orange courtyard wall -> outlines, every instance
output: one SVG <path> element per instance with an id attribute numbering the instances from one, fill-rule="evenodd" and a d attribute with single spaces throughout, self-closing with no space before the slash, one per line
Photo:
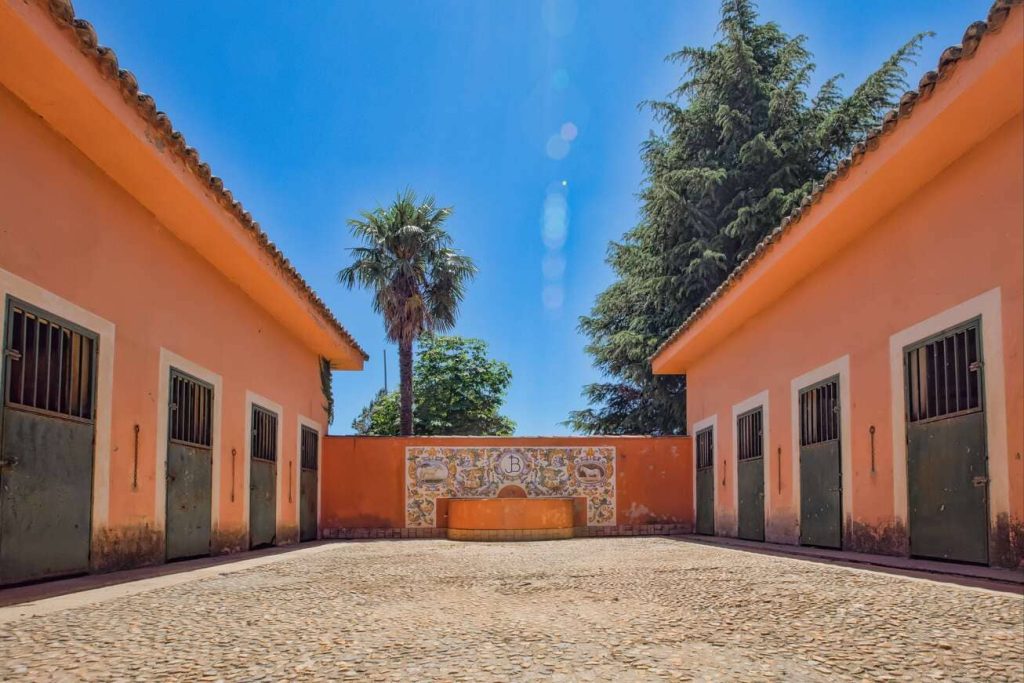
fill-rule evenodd
<path id="1" fill-rule="evenodd" d="M 324 537 L 395 536 L 437 535 L 436 529 L 406 529 L 405 496 L 405 460 L 407 447 L 613 447 L 615 452 L 616 520 L 604 533 L 668 533 L 691 530 L 693 519 L 693 480 L 692 449 L 689 437 L 383 437 L 328 436 L 324 441 L 321 475 L 322 479 L 321 527 Z M 444 526 L 444 509 L 439 504 L 438 527 Z"/>
<path id="2" fill-rule="evenodd" d="M 168 363 L 188 372 L 201 368 L 218 377 L 218 409 L 214 417 L 213 551 L 247 548 L 247 492 L 244 481 L 249 401 L 279 408 L 278 542 L 296 541 L 298 521 L 298 435 L 300 418 L 323 429 L 325 422 L 317 356 L 230 281 L 180 241 L 132 197 L 0 85 L 0 298 L 9 294 L 62 317 L 86 316 L 86 326 L 101 334 L 92 555 L 92 563 L 98 569 L 163 560 L 164 472 L 160 467 L 161 421 L 161 383 Z M 135 440 L 138 426 L 137 475 Z"/>

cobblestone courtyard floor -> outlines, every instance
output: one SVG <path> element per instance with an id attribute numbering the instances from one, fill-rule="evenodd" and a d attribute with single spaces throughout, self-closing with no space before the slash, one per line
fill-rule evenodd
<path id="1" fill-rule="evenodd" d="M 861 680 L 865 679 L 1020 680 L 1024 677 L 1024 600 L 1020 596 L 651 537 L 594 539 L 518 544 L 461 544 L 445 541 L 335 543 L 239 571 L 222 570 L 177 584 L 42 614 L 0 621 L 0 680 L 495 680 Z"/>

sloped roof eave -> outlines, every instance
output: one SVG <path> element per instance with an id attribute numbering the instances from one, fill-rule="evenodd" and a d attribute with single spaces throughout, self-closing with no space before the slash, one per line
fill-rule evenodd
<path id="1" fill-rule="evenodd" d="M 112 82 L 125 102 L 145 121 L 152 133 L 159 137 L 167 150 L 181 161 L 194 177 L 270 258 L 280 274 L 290 286 L 297 297 L 311 306 L 313 312 L 357 355 L 364 361 L 370 359 L 367 354 L 269 237 L 224 184 L 201 159 L 197 150 L 187 144 L 184 135 L 174 128 L 168 116 L 157 108 L 154 99 L 140 90 L 136 77 L 130 71 L 120 68 L 114 50 L 99 44 L 96 32 L 90 22 L 77 18 L 71 0 L 35 0 L 59 28 L 68 32 L 82 54 L 91 59 L 105 80 Z"/>

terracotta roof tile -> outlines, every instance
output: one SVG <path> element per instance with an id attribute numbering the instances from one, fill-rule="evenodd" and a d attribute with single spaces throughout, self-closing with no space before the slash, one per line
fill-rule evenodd
<path id="1" fill-rule="evenodd" d="M 826 175 L 822 184 L 817 184 L 792 213 L 782 219 L 781 224 L 765 237 L 712 294 L 708 296 L 658 348 L 650 358 L 651 361 L 678 339 L 721 298 L 732 285 L 737 281 L 779 240 L 819 201 L 824 193 L 832 189 L 833 184 L 847 175 L 850 167 L 861 162 L 866 153 L 877 148 L 882 137 L 893 131 L 901 120 L 909 116 L 916 105 L 930 98 L 938 82 L 947 78 L 960 61 L 973 57 L 984 35 L 998 31 L 1004 24 L 1012 8 L 1021 4 L 1024 0 L 996 0 L 989 10 L 987 21 L 975 21 L 965 31 L 961 45 L 947 47 L 939 58 L 937 71 L 928 71 L 921 78 L 916 91 L 909 91 L 901 96 L 898 106 L 884 114 L 881 125 L 867 132 L 865 140 L 857 143 L 848 157 L 838 162 L 835 169 Z"/>
<path id="2" fill-rule="evenodd" d="M 120 68 L 115 51 L 99 44 L 96 32 L 89 22 L 76 17 L 71 0 L 36 0 L 49 14 L 56 24 L 72 33 L 80 50 L 93 60 L 106 79 L 115 80 L 124 100 L 163 137 L 168 149 L 182 160 L 187 168 L 209 189 L 222 207 L 236 218 L 242 228 L 249 232 L 276 264 L 284 276 L 334 330 L 367 361 L 368 356 L 326 305 L 261 229 L 259 225 L 225 187 L 222 179 L 213 175 L 209 165 L 202 162 L 197 150 L 187 145 L 184 135 L 175 129 L 166 113 L 159 111 L 153 98 L 139 91 L 138 81 L 130 71 Z"/>

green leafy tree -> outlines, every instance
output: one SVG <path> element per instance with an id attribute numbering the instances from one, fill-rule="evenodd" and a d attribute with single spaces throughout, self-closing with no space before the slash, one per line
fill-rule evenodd
<path id="1" fill-rule="evenodd" d="M 383 316 L 387 339 L 398 344 L 400 379 L 400 422 L 402 435 L 413 434 L 413 343 L 424 333 L 447 331 L 454 326 L 459 305 L 464 296 L 466 284 L 477 272 L 470 258 L 451 248 L 452 239 L 443 227 L 453 210 L 449 207 L 437 207 L 432 196 L 418 202 L 414 191 L 405 190 L 390 207 L 380 207 L 349 221 L 353 234 L 365 244 L 351 249 L 353 263 L 337 273 L 339 281 L 351 289 L 358 285 L 373 291 L 373 309 Z"/>
<path id="2" fill-rule="evenodd" d="M 400 434 L 400 418 L 399 393 L 395 391 L 389 393 L 381 389 L 372 401 L 364 407 L 357 418 L 353 421 L 352 426 L 356 433 L 361 435 L 396 436 Z"/>
<path id="3" fill-rule="evenodd" d="M 905 69 L 917 53 L 926 34 L 913 36 L 847 97 L 839 90 L 840 75 L 828 79 L 812 97 L 806 92 L 815 67 L 804 36 L 789 37 L 773 22 L 760 22 L 752 0 L 723 0 L 718 42 L 710 47 L 687 47 L 667 58 L 686 68 L 682 81 L 667 99 L 644 103 L 660 127 L 641 146 L 645 174 L 639 223 L 609 247 L 607 259 L 618 279 L 598 296 L 590 314 L 581 318 L 579 328 L 589 339 L 587 350 L 607 380 L 584 388 L 590 407 L 571 413 L 567 424 L 580 432 L 672 434 L 685 431 L 685 377 L 652 376 L 648 359 L 670 334 L 810 191 L 812 187 L 895 104 L 905 87 Z"/>
<path id="4" fill-rule="evenodd" d="M 416 435 L 511 435 L 515 429 L 515 423 L 500 413 L 512 376 L 510 368 L 506 363 L 488 358 L 486 342 L 478 339 L 449 336 L 424 335 L 419 341 L 419 353 L 414 364 L 414 426 Z M 400 431 L 399 397 L 397 392 L 386 393 L 382 390 L 351 424 L 356 433 L 374 435 L 398 435 Z"/>

